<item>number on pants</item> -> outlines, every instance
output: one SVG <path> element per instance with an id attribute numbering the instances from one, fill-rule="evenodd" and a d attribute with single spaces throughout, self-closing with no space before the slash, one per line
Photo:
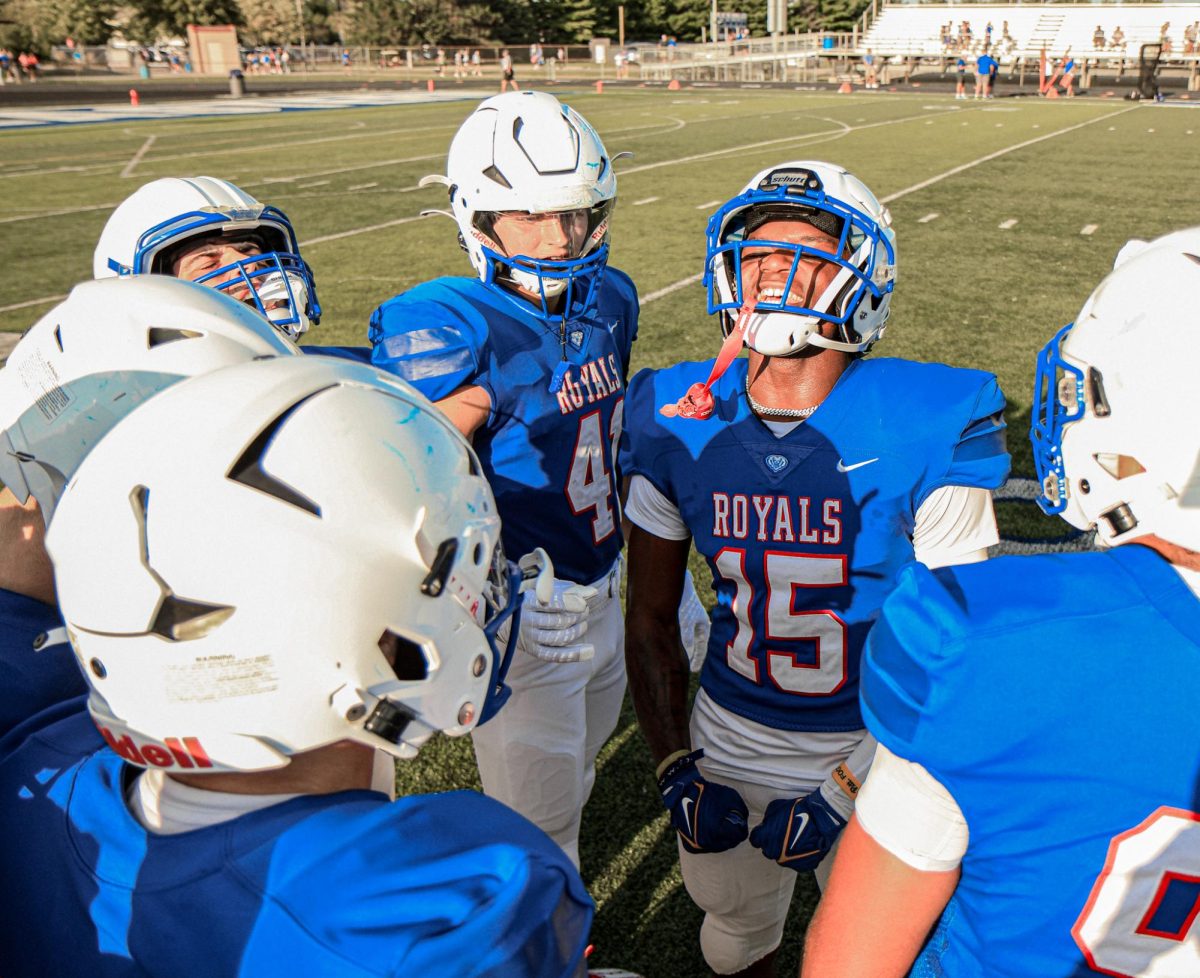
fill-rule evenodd
<path id="1" fill-rule="evenodd" d="M 1112 839 L 1105 864 L 1071 933 L 1091 968 L 1102 973 L 1123 978 L 1176 978 L 1183 975 L 1200 975 L 1200 935 L 1195 924 L 1200 911 L 1200 813 L 1162 806 L 1136 827 Z"/>
<path id="2" fill-rule="evenodd" d="M 601 411 L 593 411 L 580 419 L 575 449 L 566 487 L 566 495 L 573 514 L 578 516 L 590 509 L 595 509 L 592 527 L 594 543 L 598 544 L 613 534 L 616 525 L 611 500 L 613 494 L 612 459 L 616 456 L 622 425 L 624 399 L 615 404 L 610 425 L 607 446 L 601 434 Z M 606 464 L 606 447 L 608 455 Z"/>
<path id="3" fill-rule="evenodd" d="M 835 694 L 847 680 L 847 626 L 832 610 L 794 611 L 795 589 L 838 587 L 848 584 L 846 555 L 821 555 L 768 552 L 764 555 L 764 576 L 767 588 L 765 621 L 761 630 L 768 679 L 779 689 L 796 695 L 819 696 Z M 757 630 L 749 615 L 754 592 L 745 572 L 746 551 L 728 547 L 719 552 L 714 561 L 721 576 L 736 587 L 731 607 L 738 627 L 725 652 L 730 668 L 754 682 L 761 683 L 759 660 L 751 652 Z M 816 645 L 813 663 L 797 662 L 798 653 L 768 648 L 768 642 L 779 641 L 807 641 Z"/>

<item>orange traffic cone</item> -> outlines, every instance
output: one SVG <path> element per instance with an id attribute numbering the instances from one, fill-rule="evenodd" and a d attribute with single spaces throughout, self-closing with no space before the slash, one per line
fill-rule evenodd
<path id="1" fill-rule="evenodd" d="M 427 82 L 427 90 L 431 93 L 435 91 L 435 83 L 434 79 L 430 78 Z"/>
<path id="2" fill-rule="evenodd" d="M 850 81 L 844 81 L 840 86 L 837 91 L 838 94 L 851 94 L 853 90 Z"/>
<path id="3" fill-rule="evenodd" d="M 596 93 L 599 95 L 603 94 L 604 80 L 598 79 L 595 83 Z"/>
<path id="4" fill-rule="evenodd" d="M 667 89 L 670 91 L 676 91 L 680 90 L 680 82 L 676 79 L 671 79 L 668 84 Z"/>
<path id="5" fill-rule="evenodd" d="M 136 89 L 129 89 L 129 97 L 131 106 L 138 107 L 140 103 L 139 94 Z"/>

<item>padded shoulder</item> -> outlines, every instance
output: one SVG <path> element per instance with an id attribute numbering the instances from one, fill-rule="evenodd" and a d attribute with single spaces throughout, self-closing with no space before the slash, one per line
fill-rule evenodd
<path id="1" fill-rule="evenodd" d="M 640 306 L 637 290 L 631 278 L 621 270 L 609 266 L 605 269 L 598 309 L 600 315 L 619 315 L 622 320 L 622 331 L 616 337 L 620 351 L 627 369 L 633 342 L 637 339 L 639 310 Z"/>
<path id="2" fill-rule="evenodd" d="M 482 287 L 477 280 L 447 277 L 422 284 L 383 303 L 372 313 L 369 329 L 373 363 L 407 380 L 433 401 L 442 399 L 464 384 L 471 383 L 483 360 L 483 351 L 488 339 L 488 324 L 483 312 L 471 301 L 473 292 Z"/>

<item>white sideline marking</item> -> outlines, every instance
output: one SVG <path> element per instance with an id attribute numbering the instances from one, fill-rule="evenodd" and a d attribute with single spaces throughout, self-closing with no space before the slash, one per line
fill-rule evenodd
<path id="1" fill-rule="evenodd" d="M 1018 224 L 1018 219 L 1013 218 L 1009 218 L 999 224 L 997 228 L 1006 230 L 1011 229 Z"/>
<path id="2" fill-rule="evenodd" d="M 1 307 L 0 308 L 0 313 L 17 310 L 34 306 L 53 303 L 66 298 L 66 294 L 59 294 L 25 301 Z"/>
<path id="3" fill-rule="evenodd" d="M 354 191 L 374 188 L 378 186 L 378 182 L 371 182 L 347 187 L 348 191 Z"/>
<path id="4" fill-rule="evenodd" d="M 49 217 L 68 215 L 98 210 L 106 210 L 115 208 L 116 204 L 100 204 L 95 205 L 76 207 L 48 212 L 42 212 L 35 214 L 22 215 L 0 218 L 0 224 L 18 222 L 29 220 L 38 220 Z"/>
<path id="5" fill-rule="evenodd" d="M 657 300 L 675 292 L 689 285 L 700 282 L 703 278 L 703 273 L 698 273 L 678 281 L 639 298 L 639 304 L 644 305 Z"/>
<path id="6" fill-rule="evenodd" d="M 1097 230 L 1099 226 L 1095 224 L 1088 224 L 1081 229 L 1080 234 L 1084 236 L 1090 236 Z"/>
<path id="7" fill-rule="evenodd" d="M 931 222 L 936 219 L 940 215 L 936 212 L 932 212 L 918 219 L 918 223 L 926 224 Z"/>
<path id="8" fill-rule="evenodd" d="M 369 226 L 331 234 L 318 237 L 299 243 L 301 248 L 333 240 L 341 239 L 359 234 L 405 224 L 424 219 L 424 215 L 416 215 L 392 220 Z"/>
<path id="9" fill-rule="evenodd" d="M 1014 151 L 1022 149 L 1127 112 L 1134 111 L 1138 106 L 1130 106 L 1113 113 L 1060 129 L 985 155 L 973 161 L 960 165 L 933 177 L 896 192 L 881 199 L 883 203 L 888 203 L 938 183 L 947 178 L 1008 154 Z"/>
<path id="10" fill-rule="evenodd" d="M 308 189 L 327 185 L 332 181 L 326 180 L 319 180 L 312 182 L 298 185 L 298 189 Z"/>
<path id="11" fill-rule="evenodd" d="M 158 136 L 151 134 L 124 167 L 120 174 L 120 178 L 129 178 L 133 176 L 134 170 L 145 154 L 152 147 Z"/>
<path id="12" fill-rule="evenodd" d="M 1156 130 L 1153 128 L 1148 128 L 1146 133 L 1155 133 Z"/>
<path id="13" fill-rule="evenodd" d="M 706 210 L 710 208 L 718 206 L 724 202 L 720 199 L 696 205 L 695 209 L 700 210 Z"/>
<path id="14" fill-rule="evenodd" d="M 632 202 L 632 206 L 643 206 L 657 201 L 661 198 L 654 196 Z"/>

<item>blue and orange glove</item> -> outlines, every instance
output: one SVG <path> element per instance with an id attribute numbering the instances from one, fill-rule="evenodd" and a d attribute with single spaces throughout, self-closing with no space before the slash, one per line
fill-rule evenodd
<path id="1" fill-rule="evenodd" d="M 847 822 L 826 800 L 819 788 L 806 796 L 796 799 L 777 799 L 768 805 L 761 823 L 750 832 L 750 843 L 762 851 L 765 856 L 788 868 L 798 871 L 814 869 L 831 849 Z"/>
<path id="2" fill-rule="evenodd" d="M 703 748 L 689 753 L 680 752 L 668 758 L 660 769 L 658 785 L 671 820 L 686 850 L 693 853 L 720 852 L 733 848 L 748 837 L 748 809 L 740 794 L 730 786 L 704 780 L 695 765 L 704 754 Z"/>

